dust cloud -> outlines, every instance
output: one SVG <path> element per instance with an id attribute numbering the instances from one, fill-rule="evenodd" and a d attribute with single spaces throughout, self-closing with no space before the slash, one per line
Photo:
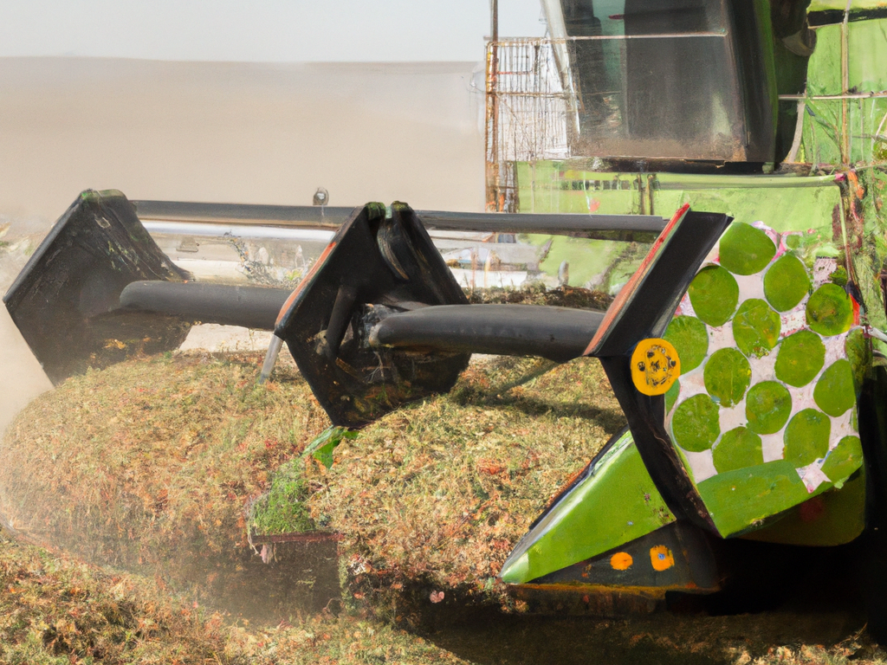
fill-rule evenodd
<path id="1" fill-rule="evenodd" d="M 89 58 L 0 58 L 0 233 L 7 244 L 0 248 L 0 290 L 3 294 L 41 237 L 83 189 L 120 189 L 130 198 L 306 205 L 319 185 L 329 190 L 331 206 L 357 205 L 370 201 L 405 201 L 418 209 L 483 210 L 482 72 L 476 63 L 354 64 L 300 64 L 183 63 Z M 3 307 L 0 311 L 0 433 L 27 402 L 50 385 Z"/>

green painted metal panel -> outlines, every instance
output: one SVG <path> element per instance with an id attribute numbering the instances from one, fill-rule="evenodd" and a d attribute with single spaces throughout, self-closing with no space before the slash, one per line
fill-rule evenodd
<path id="1" fill-rule="evenodd" d="M 842 133 L 844 100 L 838 99 L 816 99 L 820 96 L 841 95 L 843 91 L 841 75 L 843 25 L 830 25 L 817 30 L 817 44 L 808 66 L 807 94 L 802 146 L 795 160 L 817 164 L 841 165 L 840 140 Z M 879 93 L 887 89 L 887 18 L 848 23 L 847 58 L 849 79 L 848 87 L 853 95 L 870 92 Z M 887 161 L 887 98 L 883 97 L 848 98 L 848 129 L 850 148 L 850 163 L 867 164 Z"/>
<path id="2" fill-rule="evenodd" d="M 603 240 L 595 240 L 557 236 L 529 235 L 523 238 L 536 245 L 543 245 L 550 241 L 550 248 L 544 260 L 540 262 L 539 268 L 548 275 L 557 276 L 561 264 L 566 261 L 569 266 L 569 275 L 568 286 L 593 286 L 602 290 L 611 291 L 625 283 L 640 265 L 644 252 L 638 249 L 626 248 L 625 243 Z"/>
<path id="3" fill-rule="evenodd" d="M 594 172 L 568 162 L 552 161 L 520 162 L 515 165 L 519 191 L 521 212 L 557 212 L 615 214 L 639 213 L 636 178 L 635 174 L 604 173 Z"/>
<path id="4" fill-rule="evenodd" d="M 767 220 L 769 225 L 778 231 L 819 229 L 831 236 L 834 210 L 841 211 L 841 191 L 834 176 L 755 175 L 751 176 L 689 175 L 660 173 L 651 178 L 649 174 L 641 176 L 641 184 L 653 187 L 653 211 L 668 218 L 685 203 L 700 211 L 725 213 L 746 221 Z M 537 162 L 534 166 L 524 162 L 517 165 L 520 208 L 521 212 L 594 212 L 614 214 L 629 214 L 641 212 L 641 200 L 645 203 L 644 212 L 649 212 L 650 194 L 638 186 L 638 174 L 598 173 L 580 168 L 578 164 L 567 162 Z M 595 287 L 614 290 L 627 279 L 637 266 L 646 248 L 646 244 L 630 252 L 625 243 L 546 236 L 532 236 L 525 239 L 539 245 L 551 240 L 550 252 L 539 267 L 548 275 L 556 275 L 562 260 L 570 263 L 570 285 Z"/>
<path id="5" fill-rule="evenodd" d="M 796 230 L 831 229 L 833 213 L 836 207 L 840 211 L 841 191 L 834 177 L 760 176 L 686 176 L 674 174 L 658 174 L 655 182 L 654 197 L 655 209 L 664 213 L 676 210 L 687 202 L 697 211 L 720 212 L 748 222 L 763 220 L 776 231 L 782 232 Z"/>
<path id="6" fill-rule="evenodd" d="M 675 520 L 655 486 L 641 459 L 630 433 L 626 433 L 597 460 L 594 471 L 582 481 L 543 518 L 524 538 L 499 574 L 508 583 L 524 583 L 600 554 L 647 534 Z"/>
<path id="7" fill-rule="evenodd" d="M 616 214 L 639 213 L 637 178 L 634 174 L 600 173 L 574 168 L 572 164 L 563 162 L 541 161 L 533 164 L 524 162 L 517 164 L 517 176 L 521 194 L 521 212 L 555 212 Z M 625 243 L 605 240 L 595 240 L 557 236 L 534 235 L 521 238 L 538 246 L 549 244 L 548 252 L 539 268 L 549 276 L 556 276 L 562 263 L 566 261 L 569 265 L 569 286 L 591 286 L 610 292 L 627 281 L 640 264 L 647 245 L 627 247 Z"/>
<path id="8" fill-rule="evenodd" d="M 831 226 L 834 207 L 840 204 L 840 189 L 834 176 L 758 175 L 743 176 L 697 175 L 658 173 L 651 179 L 649 174 L 642 176 L 642 184 L 653 186 L 653 211 L 667 218 L 685 203 L 690 203 L 694 209 L 710 212 L 720 212 L 751 221 L 765 219 L 777 231 L 802 230 Z M 547 161 L 517 164 L 520 212 L 593 212 L 615 214 L 649 213 L 649 192 L 639 190 L 637 174 L 600 173 L 582 169 L 568 162 Z"/>
<path id="9" fill-rule="evenodd" d="M 698 484 L 698 489 L 719 531 L 724 535 L 734 535 L 753 528 L 767 518 L 789 509 L 830 488 L 830 484 L 821 485 L 814 493 L 810 494 L 792 464 L 785 460 L 777 460 L 753 467 L 720 473 Z"/>
<path id="10" fill-rule="evenodd" d="M 864 469 L 858 474 L 846 482 L 841 490 L 829 490 L 787 512 L 782 516 L 761 529 L 744 534 L 743 538 L 753 540 L 809 546 L 834 546 L 850 542 L 859 536 L 865 528 L 865 501 L 866 487 Z"/>

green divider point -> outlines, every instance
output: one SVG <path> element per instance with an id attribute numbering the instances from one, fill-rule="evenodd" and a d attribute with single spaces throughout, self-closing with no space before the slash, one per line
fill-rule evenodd
<path id="1" fill-rule="evenodd" d="M 769 263 L 775 254 L 776 248 L 774 244 L 764 231 L 740 222 L 733 222 L 719 241 L 719 256 L 720 264 L 735 274 L 744 275 L 751 275 L 764 269 Z"/>
<path id="2" fill-rule="evenodd" d="M 845 480 L 862 465 L 863 454 L 860 437 L 854 436 L 847 436 L 842 438 L 834 449 L 828 455 L 822 467 L 822 471 L 833 483 L 839 483 Z"/>
<path id="3" fill-rule="evenodd" d="M 700 319 L 690 316 L 677 316 L 670 322 L 663 337 L 673 345 L 678 353 L 681 365 L 681 373 L 685 374 L 699 366 L 706 355 L 708 350 L 708 335 L 706 326 Z"/>
<path id="4" fill-rule="evenodd" d="M 691 452 L 700 452 L 710 449 L 720 434 L 719 417 L 719 409 L 709 396 L 704 394 L 700 394 L 689 398 L 679 405 L 672 419 L 672 430 L 676 441 L 684 449 Z"/>
<path id="5" fill-rule="evenodd" d="M 826 455 L 828 449 L 831 423 L 829 418 L 823 413 L 814 409 L 806 409 L 796 413 L 787 426 L 784 437 L 784 459 L 790 462 L 796 467 L 803 467 Z"/>
<path id="6" fill-rule="evenodd" d="M 820 286 L 808 300 L 806 308 L 806 319 L 810 328 L 824 336 L 831 336 L 840 334 L 849 330 L 853 322 L 853 308 L 848 294 L 839 285 L 828 283 Z"/>
<path id="7" fill-rule="evenodd" d="M 842 287 L 846 285 L 849 279 L 846 269 L 840 266 L 830 275 L 829 280 L 832 283 Z"/>
<path id="8" fill-rule="evenodd" d="M 837 361 L 825 370 L 816 385 L 814 392 L 814 399 L 818 407 L 828 415 L 838 417 L 854 406 L 856 399 L 856 394 L 851 363 L 846 358 Z"/>
<path id="9" fill-rule="evenodd" d="M 740 352 L 733 348 L 723 348 L 711 355 L 704 368 L 704 381 L 707 392 L 724 407 L 731 407 L 740 401 L 749 385 L 751 377 L 751 368 L 749 362 Z"/>
<path id="10" fill-rule="evenodd" d="M 775 374 L 778 379 L 794 387 L 802 387 L 811 381 L 819 372 L 824 364 L 825 348 L 819 336 L 812 332 L 803 330 L 784 339 L 780 345 L 775 366 Z"/>
<path id="11" fill-rule="evenodd" d="M 746 427 L 738 427 L 725 433 L 713 451 L 713 459 L 716 470 L 720 473 L 757 465 L 763 464 L 762 442 L 760 437 Z"/>
<path id="12" fill-rule="evenodd" d="M 738 302 L 739 288 L 734 277 L 726 270 L 719 266 L 707 266 L 698 272 L 691 283 L 688 290 L 691 303 L 696 314 L 702 321 L 711 326 L 721 326 L 732 316 Z"/>
<path id="13" fill-rule="evenodd" d="M 792 401 L 789 391 L 780 383 L 776 381 L 764 381 L 753 385 L 746 396 L 746 414 L 749 429 L 760 434 L 772 434 L 778 432 L 786 423 L 791 413 Z"/>
<path id="14" fill-rule="evenodd" d="M 801 260 L 790 254 L 785 254 L 768 269 L 763 280 L 765 296 L 770 304 L 778 311 L 783 312 L 791 309 L 798 305 L 810 289 L 810 278 Z"/>
<path id="15" fill-rule="evenodd" d="M 764 300 L 756 299 L 749 299 L 742 303 L 733 320 L 733 335 L 738 347 L 748 357 L 761 357 L 769 354 L 778 341 L 781 328 L 781 320 L 779 314 L 772 309 Z"/>
<path id="16" fill-rule="evenodd" d="M 665 410 L 667 414 L 670 411 L 674 405 L 679 395 L 680 389 L 680 381 L 676 379 L 672 385 L 665 394 Z"/>
<path id="17" fill-rule="evenodd" d="M 584 477 L 528 532 L 499 574 L 504 581 L 513 584 L 521 584 L 603 553 L 649 533 L 675 520 L 658 491 L 629 433 L 627 433 L 595 459 L 595 472 Z"/>

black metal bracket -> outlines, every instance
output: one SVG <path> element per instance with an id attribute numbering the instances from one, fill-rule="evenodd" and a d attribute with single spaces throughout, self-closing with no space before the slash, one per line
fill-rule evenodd
<path id="1" fill-rule="evenodd" d="M 627 418 L 635 443 L 647 469 L 669 508 L 677 516 L 707 530 L 717 532 L 704 504 L 683 466 L 664 426 L 665 404 L 663 395 L 651 396 L 641 394 L 633 384 L 630 367 L 630 357 L 634 348 L 642 339 L 661 337 L 687 288 L 709 252 L 732 221 L 728 215 L 693 212 L 686 206 L 677 213 L 656 242 L 642 265 L 611 306 L 586 353 L 600 358 L 619 402 Z"/>
<path id="2" fill-rule="evenodd" d="M 468 304 L 465 296 L 413 210 L 399 202 L 387 209 L 382 204 L 372 203 L 354 211 L 350 218 L 340 227 L 324 254 L 293 294 L 278 319 L 275 334 L 285 340 L 301 371 L 334 424 L 360 428 L 406 402 L 431 394 L 448 391 L 466 366 L 471 354 L 428 349 L 372 348 L 368 339 L 372 326 L 393 312 L 405 311 L 426 305 Z"/>
<path id="3" fill-rule="evenodd" d="M 87 190 L 80 195 L 59 220 L 32 256 L 3 299 L 13 320 L 51 380 L 56 383 L 89 366 L 100 366 L 117 362 L 136 352 L 158 352 L 179 347 L 191 325 L 178 318 L 142 312 L 123 312 L 118 310 L 120 294 L 129 283 L 142 280 L 181 281 L 189 277 L 188 273 L 178 268 L 159 248 L 141 224 L 132 205 L 121 193 L 113 190 L 101 192 Z"/>

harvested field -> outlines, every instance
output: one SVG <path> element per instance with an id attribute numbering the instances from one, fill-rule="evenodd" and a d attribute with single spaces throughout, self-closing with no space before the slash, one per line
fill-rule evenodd
<path id="1" fill-rule="evenodd" d="M 396 578 L 427 577 L 430 582 L 473 591 L 494 589 L 493 578 L 505 556 L 550 497 L 572 477 L 622 424 L 621 414 L 596 361 L 580 360 L 560 367 L 546 361 L 492 358 L 472 365 L 451 393 L 426 400 L 389 415 L 339 446 L 332 471 L 299 454 L 329 423 L 290 360 L 277 368 L 274 383 L 255 385 L 260 355 L 168 355 L 123 363 L 76 377 L 32 403 L 11 426 L 0 454 L 1 509 L 12 526 L 37 542 L 62 546 L 92 561 L 142 572 L 161 571 L 173 586 L 191 589 L 200 598 L 221 597 L 226 606 L 253 587 L 257 558 L 247 542 L 246 509 L 269 489 L 282 490 L 294 508 L 272 532 L 299 531 L 315 526 L 345 534 L 342 550 L 367 570 L 388 571 Z M 298 500 L 311 494 L 310 515 Z"/>
<path id="2" fill-rule="evenodd" d="M 460 658 L 420 638 L 380 623 L 345 614 L 301 617 L 295 626 L 285 623 L 266 628 L 230 623 L 223 614 L 213 613 L 178 599 L 160 580 L 107 572 L 66 556 L 11 542 L 0 533 L 0 663 L 12 665 L 68 665 L 72 663 L 195 665 L 236 665 L 398 663 L 464 663 Z"/>
<path id="3" fill-rule="evenodd" d="M 277 371 L 278 380 L 263 387 L 255 384 L 262 355 L 167 355 L 128 362 L 73 378 L 29 404 L 9 429 L 0 456 L 0 510 L 12 526 L 37 543 L 58 545 L 91 561 L 151 574 L 159 572 L 178 589 L 190 589 L 201 602 L 208 596 L 249 615 L 276 610 L 276 599 L 262 596 L 266 587 L 256 589 L 256 569 L 268 574 L 247 543 L 245 506 L 268 487 L 273 470 L 297 453 L 329 424 L 292 362 L 282 364 Z M 320 586 L 338 586 L 334 562 L 331 577 Z M 316 602 L 308 597 L 306 610 Z"/>
<path id="4" fill-rule="evenodd" d="M 276 596 L 281 584 L 256 584 L 256 577 L 272 578 L 247 541 L 247 520 L 250 507 L 272 490 L 270 499 L 283 492 L 277 507 L 290 505 L 275 523 L 261 525 L 272 531 L 301 531 L 315 527 L 301 499 L 334 481 L 346 483 L 349 474 L 328 474 L 310 458 L 303 462 L 298 454 L 330 424 L 288 354 L 283 354 L 270 384 L 256 385 L 262 354 L 211 354 L 195 352 L 140 358 L 74 377 L 29 405 L 9 429 L 0 452 L 0 509 L 11 525 L 35 542 L 58 545 L 95 562 L 152 574 L 160 570 L 169 583 L 202 599 L 214 598 L 227 607 L 251 616 L 279 615 L 293 600 L 290 595 Z M 439 409 L 478 411 L 499 391 L 508 392 L 503 382 L 525 378 L 523 374 L 551 370 L 553 364 L 525 361 L 482 363 L 466 374 L 454 393 L 431 400 L 415 417 L 429 419 L 423 431 L 431 446 L 435 435 L 451 437 L 451 433 L 438 429 Z M 531 519 L 553 490 L 584 462 L 563 458 L 562 447 L 552 455 L 537 449 L 543 463 L 533 462 L 535 472 L 552 463 L 554 476 L 530 487 L 525 518 Z M 304 568 L 326 571 L 313 579 L 302 609 L 321 608 L 338 589 L 334 542 L 325 548 L 309 548 L 318 560 Z M 488 298 L 594 306 L 601 303 L 600 295 L 580 289 L 532 290 L 525 292 L 490 292 Z M 524 415 L 513 435 L 531 441 L 536 434 L 532 416 Z M 332 514 L 320 517 L 320 526 L 338 529 Z M 377 427 L 396 428 L 400 416 L 393 414 Z M 582 445 L 600 446 L 600 429 Z M 293 461 L 278 475 L 276 488 L 273 473 L 287 460 Z M 514 539 L 521 527 L 512 524 L 507 537 Z M 564 393 L 564 405 L 580 391 Z M 508 544 L 499 537 L 498 547 L 504 551 Z M 552 428 L 551 416 L 539 426 Z M 280 576 L 282 555 L 276 563 Z"/>
<path id="5" fill-rule="evenodd" d="M 887 654 L 859 632 L 858 623 L 842 612 L 821 612 L 812 616 L 793 611 L 729 617 L 666 614 L 617 620 L 562 618 L 501 614 L 490 608 L 460 609 L 449 601 L 434 606 L 421 637 L 355 613 L 301 615 L 271 628 L 231 622 L 230 618 L 183 601 L 157 578 L 109 572 L 65 555 L 10 541 L 0 531 L 0 664 L 59 665 L 73 663 L 157 663 L 242 665 L 412 663 L 475 663 L 482 665 L 513 663 L 617 663 L 771 665 L 884 665 Z"/>
<path id="6" fill-rule="evenodd" d="M 469 368 L 451 393 L 407 406 L 364 429 L 357 439 L 345 441 L 335 450 L 335 462 L 326 481 L 307 501 L 316 522 L 345 534 L 342 551 L 352 576 L 377 588 L 379 584 L 402 585 L 405 580 L 420 580 L 431 588 L 454 589 L 474 595 L 500 590 L 495 577 L 508 554 L 544 506 L 625 423 L 599 362 L 582 358 L 563 365 L 529 359 L 496 358 Z"/>
<path id="7" fill-rule="evenodd" d="M 0 455 L 2 512 L 20 536 L 59 546 L 112 569 L 100 569 L 30 546 L 0 542 L 0 663 L 85 662 L 168 662 L 274 663 L 365 662 L 580 663 L 647 663 L 824 664 L 884 663 L 887 655 L 866 637 L 858 604 L 798 601 L 761 614 L 710 616 L 701 609 L 620 619 L 529 616 L 504 593 L 494 576 L 510 549 L 544 505 L 625 422 L 596 360 L 580 360 L 562 365 L 531 359 L 484 358 L 474 362 L 450 394 L 421 401 L 391 414 L 337 445 L 330 470 L 303 450 L 329 424 L 290 360 L 279 365 L 272 384 L 256 386 L 260 354 L 172 354 L 135 360 L 71 379 L 29 405 L 9 430 Z M 293 496 L 295 509 L 266 524 L 266 532 L 311 528 L 342 532 L 337 571 L 335 542 L 325 551 L 276 547 L 275 560 L 266 565 L 247 544 L 247 508 L 275 487 L 279 497 Z M 251 618 L 251 625 L 200 610 L 208 603 Z M 336 602 L 340 572 L 345 573 L 345 600 Z"/>

